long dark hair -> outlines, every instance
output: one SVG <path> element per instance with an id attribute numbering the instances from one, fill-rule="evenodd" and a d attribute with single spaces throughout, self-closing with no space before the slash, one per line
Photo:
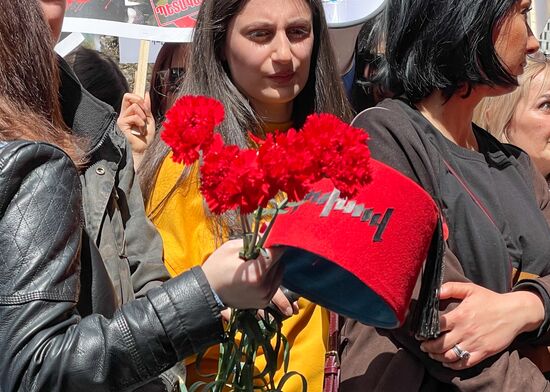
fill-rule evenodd
<path id="1" fill-rule="evenodd" d="M 248 101 L 232 82 L 223 57 L 223 51 L 229 24 L 245 5 L 248 0 L 205 0 L 202 4 L 198 15 L 189 63 L 189 67 L 181 89 L 181 94 L 206 95 L 217 99 L 222 102 L 226 109 L 226 115 L 223 123 L 218 129 L 226 142 L 244 147 L 250 143 L 244 131 L 261 129 L 262 123 Z M 326 112 L 334 114 L 349 122 L 352 117 L 352 111 L 343 89 L 342 81 L 339 77 L 329 37 L 322 4 L 320 0 L 304 0 L 310 7 L 312 14 L 314 41 L 309 76 L 306 85 L 294 100 L 292 119 L 295 127 L 301 127 L 307 115 L 317 112 Z M 140 170 L 141 182 L 146 204 L 149 202 L 155 183 L 155 177 L 169 149 L 158 136 L 147 151 Z M 183 172 L 173 190 L 177 188 L 189 174 L 189 167 Z M 154 209 L 153 214 L 159 212 L 162 207 L 162 203 Z M 171 196 L 171 191 L 164 200 Z"/>
<path id="2" fill-rule="evenodd" d="M 446 98 L 450 98 L 459 89 L 466 86 L 468 96 L 472 87 L 478 84 L 509 86 L 518 85 L 516 80 L 501 62 L 493 44 L 493 33 L 518 0 L 493 0 L 489 1 L 471 0 L 388 0 L 386 7 L 385 27 L 386 35 L 385 56 L 388 63 L 383 63 L 379 71 L 379 78 L 387 83 L 387 88 L 398 95 L 403 94 L 413 102 L 418 102 L 436 90 L 441 90 Z"/>
<path id="3" fill-rule="evenodd" d="M 6 141 L 20 139 L 42 141 L 57 145 L 68 153 L 75 162 L 79 162 L 81 154 L 75 139 L 63 121 L 58 95 L 59 83 L 59 73 L 56 59 L 53 49 L 54 44 L 51 31 L 44 18 L 39 2 L 35 0 L 5 1 L 0 8 L 0 140 Z"/>

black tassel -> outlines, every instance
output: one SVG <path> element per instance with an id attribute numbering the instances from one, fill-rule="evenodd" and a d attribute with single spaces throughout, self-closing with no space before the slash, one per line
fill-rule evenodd
<path id="1" fill-rule="evenodd" d="M 421 283 L 420 294 L 412 315 L 411 329 L 416 338 L 421 340 L 432 339 L 438 337 L 440 333 L 439 314 L 439 293 L 442 282 L 443 258 L 444 250 L 443 227 L 441 218 L 440 217 L 433 236 L 425 265 Z"/>

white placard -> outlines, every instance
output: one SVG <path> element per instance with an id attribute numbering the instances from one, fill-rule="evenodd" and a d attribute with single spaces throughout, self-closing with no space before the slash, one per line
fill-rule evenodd
<path id="1" fill-rule="evenodd" d="M 120 55 L 119 62 L 123 64 L 134 64 L 138 62 L 140 45 L 140 40 L 132 39 L 121 37 L 119 39 L 119 53 Z M 154 63 L 163 44 L 162 42 L 152 41 L 150 45 L 148 60 L 149 63 Z"/>
<path id="2" fill-rule="evenodd" d="M 137 25 L 120 22 L 107 21 L 103 20 L 65 17 L 62 31 L 67 32 L 76 32 L 88 34 L 108 35 L 113 36 L 123 37 L 140 40 L 146 40 L 166 42 L 192 42 L 193 28 L 178 28 L 158 27 L 142 25 Z"/>

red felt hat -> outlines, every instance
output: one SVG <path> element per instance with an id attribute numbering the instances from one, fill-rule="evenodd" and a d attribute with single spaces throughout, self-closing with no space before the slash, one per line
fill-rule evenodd
<path id="1" fill-rule="evenodd" d="M 370 159 L 373 181 L 352 200 L 340 198 L 339 191 L 327 180 L 319 182 L 297 207 L 287 208 L 284 214 L 278 216 L 267 239 L 266 246 L 285 246 L 290 247 L 280 259 L 285 265 L 283 285 L 289 289 L 314 302 L 333 311 L 367 324 L 385 328 L 396 328 L 404 321 L 413 289 L 429 250 L 438 220 L 438 209 L 430 195 L 406 176 L 376 160 Z"/>

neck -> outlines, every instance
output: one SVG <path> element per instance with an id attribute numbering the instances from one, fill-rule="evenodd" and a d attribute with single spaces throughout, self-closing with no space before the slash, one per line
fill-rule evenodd
<path id="1" fill-rule="evenodd" d="M 437 128 L 445 137 L 454 143 L 464 148 L 478 150 L 477 142 L 472 127 L 472 121 L 474 109 L 484 96 L 483 93 L 474 89 L 468 98 L 462 98 L 464 92 L 459 90 L 447 102 L 441 91 L 437 91 L 421 101 L 416 105 L 419 110 L 433 126 Z"/>
<path id="2" fill-rule="evenodd" d="M 279 104 L 262 104 L 251 100 L 250 102 L 259 117 L 266 123 L 283 123 L 291 121 L 292 118 L 293 106 L 292 102 L 285 103 Z"/>

